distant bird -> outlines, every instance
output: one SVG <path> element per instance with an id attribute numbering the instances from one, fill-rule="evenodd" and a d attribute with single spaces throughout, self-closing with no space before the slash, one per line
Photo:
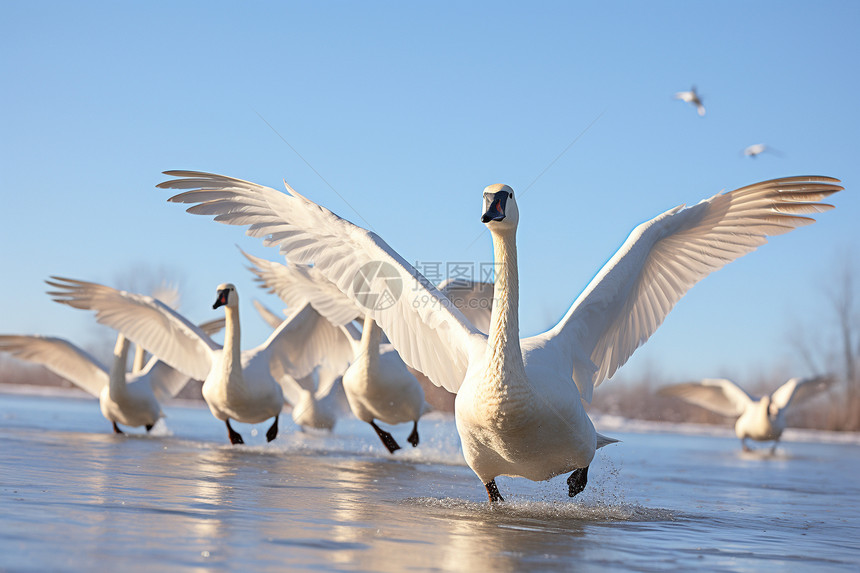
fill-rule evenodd
<path id="1" fill-rule="evenodd" d="M 747 157 L 755 158 L 759 155 L 766 152 L 779 156 L 782 156 L 782 153 L 771 147 L 762 143 L 754 144 L 749 146 L 742 151 L 743 155 Z"/>
<path id="2" fill-rule="evenodd" d="M 675 98 L 694 105 L 699 116 L 705 116 L 705 110 L 701 98 L 697 92 L 695 86 L 693 86 L 690 91 L 683 91 L 675 93 Z"/>
<path id="3" fill-rule="evenodd" d="M 160 404 L 178 394 L 189 380 L 189 376 L 172 368 L 156 358 L 151 358 L 143 367 L 126 373 L 130 342 L 120 333 L 115 346 L 113 363 L 109 369 L 88 353 L 67 340 L 55 337 L 15 335 L 0 335 L 0 351 L 8 352 L 17 358 L 41 365 L 99 399 L 100 409 L 105 418 L 111 422 L 115 433 L 123 433 L 118 424 L 134 427 L 145 426 L 147 433 L 163 415 Z M 225 326 L 223 318 L 200 325 L 201 330 L 213 334 Z"/>
<path id="4" fill-rule="evenodd" d="M 214 308 L 225 306 L 225 342 L 223 347 L 177 312 L 151 297 L 129 293 L 94 283 L 56 277 L 48 283 L 57 290 L 49 293 L 58 301 L 80 309 L 95 310 L 97 321 L 119 331 L 178 370 L 195 379 L 203 380 L 203 396 L 214 416 L 225 423 L 231 444 L 244 444 L 242 436 L 231 427 L 230 420 L 253 424 L 274 417 L 274 422 L 265 435 L 271 442 L 278 434 L 278 419 L 284 402 L 280 379 L 285 375 L 301 378 L 307 375 L 321 361 L 318 352 L 327 346 L 331 337 L 340 335 L 338 331 L 308 306 L 301 309 L 288 319 L 261 345 L 254 349 L 240 351 L 239 301 L 235 286 L 229 283 L 218 285 Z"/>
<path id="5" fill-rule="evenodd" d="M 705 379 L 699 382 L 679 384 L 661 388 L 657 393 L 664 396 L 673 396 L 727 417 L 737 417 L 735 424 L 735 433 L 740 440 L 744 451 L 751 451 L 746 440 L 763 441 L 773 441 L 771 453 L 775 451 L 777 444 L 786 425 L 785 415 L 789 407 L 795 408 L 829 388 L 835 379 L 828 376 L 818 376 L 807 378 L 792 378 L 770 394 L 762 397 L 753 396 L 728 379 Z"/>
<path id="6" fill-rule="evenodd" d="M 766 236 L 785 233 L 815 220 L 808 216 L 833 208 L 818 201 L 842 189 L 829 177 L 793 177 L 766 181 L 710 197 L 690 207 L 678 206 L 636 227 L 622 247 L 596 275 L 559 323 L 545 333 L 519 339 L 519 289 L 516 235 L 520 213 L 513 189 L 500 183 L 484 188 L 481 220 L 491 232 L 496 273 L 490 331 L 483 334 L 436 288 L 378 235 L 350 223 L 287 187 L 287 193 L 238 179 L 200 172 L 172 171 L 165 174 L 178 177 L 157 187 L 182 190 L 169 201 L 190 204 L 189 213 L 213 216 L 217 222 L 251 227 L 246 231 L 274 246 L 293 263 L 309 264 L 358 305 L 368 291 L 381 293 L 397 279 L 403 290 L 387 304 L 367 306 L 367 316 L 382 327 L 404 361 L 456 395 L 455 418 L 466 461 L 482 481 L 491 502 L 503 500 L 494 479 L 503 474 L 541 481 L 569 472 L 568 495 L 574 497 L 587 486 L 587 470 L 597 449 L 615 441 L 597 433 L 581 402 L 591 400 L 593 387 L 610 377 L 657 328 L 676 303 L 697 281 L 766 242 Z M 445 220 L 442 198 L 435 192 L 422 199 L 421 217 L 433 217 L 440 229 Z M 385 263 L 386 273 L 369 277 L 361 270 Z M 560 241 L 547 247 L 572 252 L 570 246 Z M 543 223 L 552 225 L 558 219 L 547 213 Z"/>

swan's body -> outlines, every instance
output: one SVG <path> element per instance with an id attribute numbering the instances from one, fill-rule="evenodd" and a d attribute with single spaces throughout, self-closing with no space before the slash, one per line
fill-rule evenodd
<path id="1" fill-rule="evenodd" d="M 176 312 L 150 297 L 123 292 L 102 285 L 68 279 L 55 278 L 49 284 L 62 290 L 51 293 L 56 300 L 78 308 L 95 310 L 99 322 L 116 329 L 178 370 L 193 378 L 203 380 L 202 394 L 214 417 L 225 422 L 231 443 L 243 443 L 241 436 L 231 428 L 230 420 L 253 424 L 276 418 L 267 433 L 268 442 L 277 436 L 279 415 L 284 403 L 283 392 L 278 380 L 285 374 L 302 378 L 313 369 L 308 363 L 317 357 L 312 348 L 324 346 L 328 335 L 337 331 L 309 308 L 303 309 L 287 320 L 260 347 L 242 352 L 240 348 L 240 331 L 237 293 L 235 287 L 228 283 L 217 287 L 218 296 L 213 307 L 225 306 L 225 343 L 222 347 Z"/>
<path id="2" fill-rule="evenodd" d="M 668 396 L 674 396 L 727 417 L 737 417 L 734 428 L 744 450 L 749 451 L 746 439 L 764 442 L 773 440 L 772 453 L 786 426 L 785 414 L 790 407 L 795 408 L 824 391 L 832 384 L 833 378 L 826 376 L 818 376 L 809 378 L 792 378 L 769 395 L 758 397 L 750 394 L 728 379 L 705 379 L 699 382 L 674 385 L 662 388 L 658 393 Z"/>
<path id="3" fill-rule="evenodd" d="M 675 93 L 675 98 L 693 105 L 696 109 L 699 116 L 705 116 L 705 110 L 702 101 L 694 85 L 689 91 L 683 91 Z"/>
<path id="4" fill-rule="evenodd" d="M 705 276 L 766 242 L 766 238 L 814 221 L 806 215 L 833 208 L 817 201 L 842 189 L 827 177 L 796 177 L 763 182 L 709 198 L 692 207 L 678 206 L 637 227 L 552 330 L 521 340 L 518 333 L 518 281 L 515 238 L 519 214 L 512 188 L 500 184 L 485 188 L 483 221 L 492 233 L 497 270 L 496 296 L 488 335 L 480 331 L 435 288 L 377 235 L 351 224 L 288 188 L 288 194 L 238 179 L 197 172 L 167 172 L 182 178 L 162 183 L 159 187 L 185 190 L 170 201 L 192 203 L 189 212 L 216 216 L 217 222 L 250 226 L 247 234 L 266 238 L 266 245 L 275 245 L 294 263 L 309 263 L 355 302 L 367 291 L 382 292 L 393 273 L 403 282 L 403 294 L 388 307 L 368 309 L 368 315 L 378 322 L 407 364 L 427 375 L 436 384 L 456 393 L 455 415 L 467 462 L 484 483 L 491 501 L 502 500 L 493 478 L 503 474 L 541 480 L 575 469 L 568 481 L 571 497 L 585 486 L 587 468 L 597 448 L 613 441 L 597 434 L 580 401 L 591 399 L 593 387 L 611 376 L 656 329 L 680 297 Z M 389 265 L 389 275 L 358 292 L 353 286 L 356 274 L 368 263 Z"/>
<path id="5" fill-rule="evenodd" d="M 393 425 L 413 421 L 413 429 L 407 439 L 414 448 L 419 444 L 418 419 L 430 408 L 426 402 L 424 392 L 417 378 L 412 374 L 392 344 L 381 344 L 382 331 L 372 318 L 366 316 L 360 339 L 351 339 L 354 347 L 354 359 L 343 374 L 343 387 L 351 410 L 358 419 L 371 425 L 391 454 L 400 447 L 389 432 L 383 430 L 376 424 L 376 420 Z"/>

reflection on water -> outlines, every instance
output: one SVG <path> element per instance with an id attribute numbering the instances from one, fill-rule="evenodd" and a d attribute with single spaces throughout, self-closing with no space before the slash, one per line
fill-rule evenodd
<path id="1" fill-rule="evenodd" d="M 564 477 L 540 484 L 500 477 L 510 502 L 494 505 L 486 504 L 484 488 L 462 461 L 450 419 L 430 419 L 419 447 L 390 456 L 363 424 L 344 421 L 333 435 L 302 435 L 285 426 L 278 441 L 239 447 L 225 445 L 221 428 L 205 410 L 171 408 L 166 429 L 155 436 L 109 434 L 90 403 L 2 396 L 0 406 L 0 570 L 108 569 L 213 571 L 306 569 L 360 571 L 444 570 L 448 571 L 597 570 L 781 570 L 785 569 L 855 570 L 858 560 L 860 486 L 855 478 L 860 468 L 860 447 L 835 444 L 782 444 L 774 457 L 740 454 L 734 439 L 650 434 L 625 434 L 623 443 L 602 449 L 592 465 L 588 489 L 574 501 L 567 498 Z"/>

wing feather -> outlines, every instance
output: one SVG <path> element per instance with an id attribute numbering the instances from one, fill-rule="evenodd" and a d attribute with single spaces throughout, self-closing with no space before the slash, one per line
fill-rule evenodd
<path id="1" fill-rule="evenodd" d="M 835 382 L 835 378 L 827 375 L 804 378 L 793 378 L 789 380 L 772 393 L 771 397 L 774 405 L 781 409 L 802 404 L 826 390 Z"/>
<path id="2" fill-rule="evenodd" d="M 98 397 L 102 389 L 109 381 L 108 370 L 96 358 L 67 340 L 55 337 L 15 335 L 1 335 L 0 340 L 0 351 L 7 352 L 19 359 L 42 365 L 52 372 L 74 384 L 94 396 Z"/>
<path id="3" fill-rule="evenodd" d="M 664 396 L 673 396 L 727 417 L 736 417 L 741 415 L 749 404 L 757 399 L 729 380 L 723 379 L 705 379 L 699 382 L 678 384 L 661 388 L 657 393 Z"/>
<path id="4" fill-rule="evenodd" d="M 144 295 L 130 293 L 95 283 L 52 276 L 46 283 L 58 290 L 48 292 L 56 301 L 76 308 L 95 311 L 97 321 L 123 333 L 126 337 L 176 369 L 197 380 L 205 380 L 210 371 L 213 351 L 222 348 L 200 329 L 171 308 L 154 298 Z"/>
<path id="5" fill-rule="evenodd" d="M 173 202 L 190 203 L 189 213 L 214 216 L 217 222 L 236 225 L 249 225 L 246 234 L 264 239 L 264 245 L 277 247 L 293 263 L 310 264 L 377 322 L 400 353 L 406 363 L 424 373 L 436 384 L 456 393 L 465 375 L 472 356 L 486 348 L 486 336 L 473 326 L 457 308 L 415 269 L 375 234 L 352 224 L 302 196 L 286 184 L 287 194 L 249 182 L 213 174 L 188 171 L 172 171 L 165 174 L 179 178 L 159 184 L 159 188 L 188 190 L 169 199 Z"/>
<path id="6" fill-rule="evenodd" d="M 533 338 L 529 343 L 552 348 L 558 360 L 566 364 L 584 399 L 590 400 L 593 388 L 612 376 L 653 333 L 678 301 L 693 285 L 706 276 L 765 243 L 768 236 L 782 234 L 813 222 L 814 218 L 803 216 L 833 209 L 832 205 L 819 202 L 825 197 L 842 190 L 838 180 L 829 177 L 803 176 L 770 180 L 714 196 L 688 208 L 682 205 L 636 227 L 622 246 L 593 279 L 559 323 L 549 331 Z"/>

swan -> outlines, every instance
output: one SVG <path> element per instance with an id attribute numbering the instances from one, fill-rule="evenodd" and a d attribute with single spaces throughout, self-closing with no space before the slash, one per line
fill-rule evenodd
<path id="1" fill-rule="evenodd" d="M 638 226 L 587 286 L 558 324 L 542 334 L 520 340 L 518 332 L 518 273 L 516 239 L 519 211 L 513 188 L 499 183 L 484 188 L 481 220 L 491 232 L 497 273 L 489 333 L 478 331 L 453 304 L 379 236 L 342 219 L 294 191 L 285 181 L 287 193 L 231 177 L 190 171 L 168 171 L 166 175 L 176 177 L 157 186 L 182 191 L 168 201 L 190 204 L 188 213 L 208 215 L 220 223 L 248 226 L 247 234 L 261 238 L 295 263 L 309 263 L 356 302 L 367 289 L 355 289 L 356 275 L 367 263 L 387 264 L 388 276 L 375 278 L 370 285 L 379 293 L 395 275 L 403 284 L 402 292 L 389 307 L 368 309 L 368 316 L 380 324 L 405 361 L 456 395 L 455 418 L 466 461 L 485 486 L 490 502 L 503 501 L 494 479 L 500 475 L 517 476 L 540 482 L 570 471 L 568 493 L 572 498 L 586 487 L 588 467 L 597 449 L 615 441 L 597 433 L 580 400 L 591 401 L 593 388 L 612 375 L 658 327 L 677 301 L 700 279 L 765 243 L 767 238 L 815 221 L 807 216 L 833 208 L 819 200 L 843 189 L 830 177 L 792 177 L 766 181 L 710 197 L 691 207 L 679 205 Z"/>
<path id="2" fill-rule="evenodd" d="M 694 85 L 689 91 L 685 91 L 677 92 L 674 97 L 680 100 L 691 104 L 695 106 L 699 116 L 705 116 L 705 110 L 702 101 Z"/>
<path id="3" fill-rule="evenodd" d="M 771 453 L 775 452 L 777 444 L 786 425 L 785 415 L 789 407 L 794 408 L 825 390 L 835 381 L 831 376 L 816 376 L 805 378 L 792 378 L 770 394 L 760 397 L 753 396 L 733 382 L 727 379 L 704 379 L 698 382 L 678 384 L 661 388 L 657 393 L 664 396 L 673 396 L 727 417 L 737 417 L 735 424 L 735 433 L 740 440 L 743 450 L 747 452 L 751 450 L 747 444 L 747 439 L 758 441 L 773 441 Z"/>
<path id="4" fill-rule="evenodd" d="M 36 335 L 0 335 L 0 351 L 7 352 L 19 359 L 39 364 L 99 399 L 100 409 L 104 417 L 112 423 L 113 431 L 118 434 L 123 433 L 118 424 L 134 427 L 144 426 L 148 433 L 157 421 L 164 416 L 160 403 L 174 397 L 189 382 L 189 377 L 154 357 L 141 367 L 135 368 L 128 374 L 126 368 L 130 342 L 122 334 L 118 334 L 110 370 L 94 357 L 71 342 L 62 338 Z M 200 328 L 213 334 L 223 327 L 223 321 L 218 320 L 203 324 Z"/>
<path id="5" fill-rule="evenodd" d="M 757 143 L 759 144 L 754 144 L 747 147 L 742 151 L 743 155 L 747 157 L 755 158 L 759 155 L 766 152 L 779 156 L 783 155 L 779 151 L 770 146 L 763 143 Z"/>
<path id="6" fill-rule="evenodd" d="M 73 343 L 63 338 L 37 335 L 0 335 L 0 351 L 7 352 L 19 359 L 41 365 L 99 399 L 100 409 L 104 417 L 112 423 L 114 433 L 123 433 L 118 424 L 134 427 L 144 426 L 148 433 L 157 421 L 164 416 L 160 403 L 176 396 L 189 381 L 189 377 L 177 371 L 156 358 L 150 358 L 147 362 L 143 349 L 137 345 L 131 372 L 125 372 L 130 343 L 122 334 L 118 334 L 110 369 L 106 368 L 100 361 Z M 174 308 L 180 303 L 177 289 L 162 286 L 153 291 L 153 297 Z M 200 324 L 200 329 L 212 336 L 224 327 L 223 318 Z"/>
<path id="7" fill-rule="evenodd" d="M 55 300 L 77 308 L 96 311 L 97 321 L 115 329 L 178 370 L 195 379 L 203 380 L 202 394 L 215 418 L 224 421 L 231 444 L 244 444 L 242 436 L 231 427 L 230 420 L 254 424 L 274 417 L 274 421 L 265 435 L 271 441 L 277 437 L 279 415 L 284 403 L 283 393 L 279 379 L 286 375 L 300 378 L 308 374 L 319 360 L 318 354 L 338 331 L 307 306 L 282 323 L 262 345 L 250 350 L 240 351 L 239 299 L 235 286 L 229 283 L 219 284 L 213 309 L 223 306 L 225 310 L 225 344 L 221 346 L 177 312 L 149 296 L 124 292 L 100 284 L 53 276 L 48 284 L 56 289 L 49 293 Z"/>
<path id="8" fill-rule="evenodd" d="M 337 352 L 348 352 L 351 363 L 342 374 L 341 380 L 351 412 L 360 420 L 370 425 L 388 451 L 392 454 L 401 448 L 392 434 L 378 425 L 377 421 L 392 425 L 413 422 L 413 428 L 406 440 L 415 448 L 419 444 L 418 419 L 430 409 L 419 381 L 409 369 L 392 345 L 382 341 L 382 331 L 371 317 L 366 315 L 361 333 L 351 324 L 361 310 L 334 285 L 312 267 L 277 263 L 242 252 L 252 265 L 248 268 L 257 276 L 258 282 L 280 297 L 289 307 L 309 304 L 334 324 L 340 327 L 345 336 L 337 339 Z M 316 406 L 314 398 L 306 391 L 304 395 L 304 408 Z"/>
<path id="9" fill-rule="evenodd" d="M 280 381 L 286 400 L 292 407 L 291 418 L 303 430 L 307 428 L 333 430 L 339 415 L 338 397 L 342 388 L 342 377 L 339 373 L 324 365 L 320 365 L 310 374 L 300 380 L 296 380 L 289 376 L 284 376 Z M 253 304 L 263 320 L 275 329 L 285 320 L 254 298 Z"/>

